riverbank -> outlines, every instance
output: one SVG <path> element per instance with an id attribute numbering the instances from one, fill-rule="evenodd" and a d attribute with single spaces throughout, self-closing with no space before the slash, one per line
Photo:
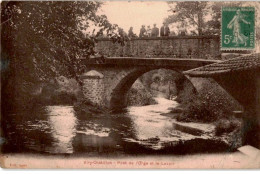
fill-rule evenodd
<path id="1" fill-rule="evenodd" d="M 169 152 L 184 154 L 196 153 L 201 152 L 207 152 L 211 153 L 218 152 L 231 152 L 235 151 L 239 147 L 241 147 L 241 139 L 239 133 L 232 134 L 235 132 L 227 134 L 223 134 L 220 136 L 216 135 L 215 130 L 216 127 L 214 123 L 207 123 L 185 122 L 178 121 L 176 118 L 180 113 L 171 113 L 172 108 L 178 108 L 179 104 L 175 101 L 166 99 L 162 97 L 155 98 L 158 104 L 140 107 L 129 107 L 129 113 L 132 118 L 138 120 L 136 124 L 139 126 L 144 128 L 138 130 L 138 134 L 136 138 L 124 139 L 127 141 L 134 144 L 135 147 L 140 145 L 144 147 L 148 147 L 152 149 L 162 153 Z"/>
<path id="2" fill-rule="evenodd" d="M 242 135 L 241 131 L 242 130 L 237 127 L 233 131 L 227 132 L 221 133 L 223 134 L 218 134 L 218 125 L 215 124 L 219 122 L 215 122 L 207 123 L 192 122 L 178 121 L 178 116 L 183 113 L 181 113 L 182 108 L 181 110 L 177 105 L 175 108 L 169 108 L 169 112 L 161 114 L 161 115 L 166 116 L 173 119 L 170 121 L 175 125 L 175 129 L 192 135 L 193 136 L 201 137 L 203 139 L 209 139 L 219 141 L 224 143 L 229 147 L 230 151 L 233 151 L 242 146 Z M 173 112 L 171 111 L 176 110 Z"/>

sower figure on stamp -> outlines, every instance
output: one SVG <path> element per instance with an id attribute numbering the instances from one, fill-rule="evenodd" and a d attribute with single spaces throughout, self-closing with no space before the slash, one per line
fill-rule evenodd
<path id="1" fill-rule="evenodd" d="M 246 47 L 247 43 L 248 37 L 244 35 L 241 31 L 241 26 L 240 26 L 241 24 L 240 23 L 244 22 L 246 24 L 250 24 L 250 22 L 249 22 L 244 19 L 245 15 L 241 14 L 240 10 L 237 10 L 235 15 L 232 20 L 231 20 L 227 26 L 227 28 L 232 29 L 233 27 L 233 37 L 234 37 L 232 42 L 236 44 L 234 45 L 237 46 L 240 44 L 244 44 Z"/>

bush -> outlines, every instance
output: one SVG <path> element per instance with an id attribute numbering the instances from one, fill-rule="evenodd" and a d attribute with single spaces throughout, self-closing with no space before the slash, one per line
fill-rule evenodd
<path id="1" fill-rule="evenodd" d="M 139 89 L 131 88 L 128 93 L 127 96 L 127 105 L 130 106 L 141 106 L 155 104 L 157 103 L 154 99 L 152 95 L 146 90 L 142 89 Z"/>
<path id="2" fill-rule="evenodd" d="M 242 108 L 236 100 L 214 81 L 212 79 L 208 79 L 203 82 L 203 88 L 199 91 L 199 95 L 201 99 L 208 103 L 208 106 L 211 111 L 212 112 L 216 115 L 220 115 L 226 117 L 230 117 L 231 115 L 234 110 L 241 110 Z"/>
<path id="3" fill-rule="evenodd" d="M 193 93 L 186 94 L 185 92 L 180 96 L 181 100 L 181 105 L 184 109 L 184 113 L 180 115 L 176 118 L 180 121 L 185 121 L 208 122 L 213 122 L 220 119 L 229 119 L 233 114 L 232 112 L 235 110 L 241 110 L 241 106 L 223 89 L 215 82 L 210 79 L 198 79 L 195 83 L 200 86 L 197 94 L 191 95 Z"/>
<path id="4" fill-rule="evenodd" d="M 234 131 L 235 129 L 239 129 L 241 126 L 241 122 L 238 120 L 232 117 L 231 119 L 221 119 L 215 123 L 215 135 L 219 136 L 225 133 L 229 133 Z"/>
<path id="5" fill-rule="evenodd" d="M 70 105 L 74 104 L 77 100 L 78 96 L 80 92 L 80 88 L 76 80 L 74 79 L 69 79 L 63 76 L 58 77 L 55 81 L 53 80 L 49 82 L 47 82 L 42 85 L 42 89 L 41 92 L 34 97 L 35 99 L 34 101 L 42 105 Z"/>
<path id="6" fill-rule="evenodd" d="M 57 92 L 57 93 L 52 95 L 50 101 L 51 99 L 51 104 L 53 105 L 68 104 L 72 104 L 77 101 L 77 99 L 75 95 L 71 93 L 67 93 L 66 91 L 59 91 L 61 92 Z"/>
<path id="7" fill-rule="evenodd" d="M 87 116 L 85 115 L 92 116 L 98 114 L 104 113 L 108 111 L 104 108 L 101 108 L 100 106 L 92 104 L 88 99 L 82 99 L 78 101 L 74 104 L 74 109 L 76 113 L 80 116 L 82 115 Z"/>
<path id="8" fill-rule="evenodd" d="M 215 115 L 209 110 L 208 103 L 197 98 L 198 99 L 194 98 L 190 102 L 186 104 L 183 110 L 183 113 L 177 116 L 176 119 L 179 121 L 185 121 L 190 122 L 188 121 L 205 122 L 211 122 L 215 120 Z"/>
<path id="9" fill-rule="evenodd" d="M 151 93 L 146 88 L 140 80 L 138 79 L 132 86 L 128 92 L 127 95 L 127 105 L 130 106 L 141 106 L 153 104 L 156 104 L 156 102 L 153 97 Z"/>
<path id="10" fill-rule="evenodd" d="M 176 101 L 179 103 L 184 104 L 184 105 L 191 102 L 197 94 L 196 90 L 193 85 L 190 81 L 183 77 L 181 77 L 176 80 L 176 85 L 178 93 L 177 92 L 177 97 Z"/>

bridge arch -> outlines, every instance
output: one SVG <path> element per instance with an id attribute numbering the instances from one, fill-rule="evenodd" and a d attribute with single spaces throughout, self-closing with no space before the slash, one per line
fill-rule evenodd
<path id="1" fill-rule="evenodd" d="M 118 108 L 124 108 L 126 104 L 126 96 L 125 98 L 127 92 L 138 77 L 147 72 L 158 69 L 167 69 L 179 72 L 179 73 L 202 66 L 214 63 L 217 61 L 207 60 L 188 59 L 164 58 L 106 58 L 104 62 L 98 64 L 95 60 L 89 61 L 86 67 L 85 72 L 81 77 L 82 83 L 82 91 L 85 99 L 89 102 L 99 107 L 103 107 L 112 110 Z M 186 78 L 186 80 L 191 84 L 193 83 Z"/>
<path id="2" fill-rule="evenodd" d="M 110 110 L 115 111 L 119 111 L 126 107 L 127 105 L 127 93 L 132 86 L 135 81 L 144 74 L 151 71 L 160 69 L 164 69 L 173 71 L 183 74 L 182 72 L 175 69 L 161 67 L 158 67 L 154 68 L 136 68 L 130 71 L 122 73 L 125 75 L 123 75 L 119 73 L 115 78 L 118 79 L 117 83 L 114 83 L 114 84 L 111 90 L 111 94 L 108 100 Z M 179 83 L 181 83 L 175 87 L 177 87 L 177 91 L 182 89 L 185 82 L 190 84 L 189 85 L 192 87 L 192 91 L 194 91 L 195 93 L 196 90 L 192 83 L 187 77 L 183 75 L 183 78 L 179 80 Z"/>

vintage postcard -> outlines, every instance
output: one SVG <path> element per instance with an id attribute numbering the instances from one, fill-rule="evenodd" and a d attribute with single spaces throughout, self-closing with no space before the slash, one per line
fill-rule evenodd
<path id="1" fill-rule="evenodd" d="M 231 2 L 205 1 L 1 1 L 1 109 L 0 164 L 1 168 L 28 169 L 34 168 L 113 169 L 260 169 L 260 11 L 260 1 Z"/>

